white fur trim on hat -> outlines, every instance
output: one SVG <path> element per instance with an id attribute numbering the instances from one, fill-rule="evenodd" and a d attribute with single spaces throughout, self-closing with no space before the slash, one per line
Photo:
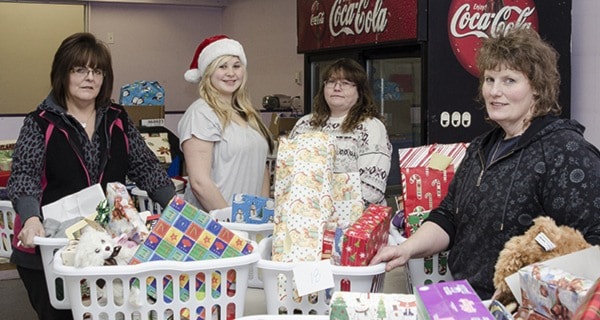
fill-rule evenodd
<path id="1" fill-rule="evenodd" d="M 192 62 L 190 69 L 185 72 L 184 77 L 186 81 L 196 83 L 202 78 L 209 64 L 219 57 L 225 55 L 237 56 L 243 65 L 247 67 L 247 61 L 243 47 L 238 41 L 227 38 L 218 38 L 206 45 L 206 40 L 200 45 L 196 53 L 197 60 Z"/>

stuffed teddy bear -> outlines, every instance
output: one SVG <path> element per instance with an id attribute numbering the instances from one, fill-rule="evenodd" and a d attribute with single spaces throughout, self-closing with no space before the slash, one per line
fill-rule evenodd
<path id="1" fill-rule="evenodd" d="M 508 276 L 516 272 L 521 268 L 536 262 L 540 262 L 581 250 L 591 246 L 584 238 L 582 234 L 576 229 L 566 226 L 557 226 L 554 220 L 549 217 L 541 216 L 533 219 L 533 225 L 522 235 L 513 237 L 508 241 L 500 252 L 495 268 L 495 272 L 493 281 L 496 290 L 492 299 L 495 299 L 507 306 L 515 303 L 515 299 L 510 289 L 504 280 Z M 556 247 L 547 251 L 536 241 L 536 237 L 542 232 Z"/>

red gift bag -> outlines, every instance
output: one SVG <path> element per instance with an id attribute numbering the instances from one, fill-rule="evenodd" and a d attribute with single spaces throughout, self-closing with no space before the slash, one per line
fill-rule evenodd
<path id="1" fill-rule="evenodd" d="M 448 192 L 448 187 L 456 169 L 464 157 L 467 147 L 467 143 L 456 143 L 454 144 L 435 144 L 417 147 L 399 149 L 399 158 L 404 206 L 405 220 L 406 222 L 411 213 L 427 211 L 437 207 Z M 409 224 L 405 223 L 405 232 L 406 236 L 410 236 L 410 231 Z"/>

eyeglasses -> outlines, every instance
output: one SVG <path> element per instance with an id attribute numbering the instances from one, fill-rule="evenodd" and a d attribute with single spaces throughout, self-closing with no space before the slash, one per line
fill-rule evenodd
<path id="1" fill-rule="evenodd" d="M 87 77 L 90 73 L 91 72 L 94 77 L 103 77 L 105 72 L 101 69 L 97 68 L 92 69 L 87 67 L 75 67 L 72 69 L 72 73 L 74 73 L 78 76 L 82 78 Z"/>
<path id="2" fill-rule="evenodd" d="M 355 83 L 345 80 L 327 80 L 325 81 L 324 82 L 324 86 L 329 89 L 333 89 L 337 85 L 339 85 L 340 89 L 345 90 L 346 90 L 352 87 L 355 87 L 356 85 Z"/>

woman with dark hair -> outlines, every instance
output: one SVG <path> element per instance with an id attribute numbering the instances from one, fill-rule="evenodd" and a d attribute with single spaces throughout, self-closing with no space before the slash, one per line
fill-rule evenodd
<path id="1" fill-rule="evenodd" d="M 336 141 L 335 150 L 334 172 L 339 173 L 357 172 L 360 177 L 362 195 L 365 205 L 385 203 L 384 195 L 390 168 L 392 147 L 385 126 L 381 120 L 381 116 L 374 102 L 367 75 L 363 67 L 356 61 L 344 58 L 334 62 L 324 72 L 320 88 L 314 100 L 312 113 L 301 118 L 296 124 L 290 134 L 290 138 L 314 130 L 322 131 L 334 136 Z"/>
<path id="2" fill-rule="evenodd" d="M 558 118 L 561 110 L 558 102 L 560 78 L 557 66 L 558 53 L 532 29 L 516 29 L 497 37 L 484 40 L 477 59 L 477 65 L 480 72 L 479 96 L 485 107 L 488 119 L 495 124 L 496 128 L 476 138 L 470 143 L 465 156 L 450 185 L 448 193 L 438 208 L 434 209 L 417 232 L 400 245 L 385 247 L 372 260 L 372 265 L 387 260 L 387 270 L 403 265 L 411 258 L 421 258 L 450 249 L 448 261 L 454 279 L 467 279 L 482 299 L 490 299 L 495 291 L 493 280 L 495 265 L 501 250 L 510 238 L 524 234 L 532 225 L 534 219 L 539 216 L 549 216 L 559 225 L 566 225 L 579 230 L 590 244 L 600 245 L 600 151 L 583 137 L 584 128 L 577 121 Z"/>
<path id="3" fill-rule="evenodd" d="M 51 305 L 46 285 L 41 257 L 33 242 L 34 236 L 45 237 L 41 207 L 99 182 L 105 189 L 107 182 L 126 182 L 126 177 L 135 182 L 139 188 L 146 190 L 152 199 L 164 207 L 175 194 L 174 185 L 154 153 L 150 150 L 122 107 L 111 102 L 110 97 L 113 86 L 113 73 L 110 53 L 107 47 L 90 33 L 77 33 L 65 39 L 56 52 L 51 71 L 51 92 L 39 106 L 24 119 L 12 158 L 12 170 L 7 187 L 8 193 L 16 212 L 15 226 L 11 262 L 17 265 L 17 270 L 27 290 L 30 301 L 40 319 L 72 319 L 71 310 L 57 310 Z"/>

